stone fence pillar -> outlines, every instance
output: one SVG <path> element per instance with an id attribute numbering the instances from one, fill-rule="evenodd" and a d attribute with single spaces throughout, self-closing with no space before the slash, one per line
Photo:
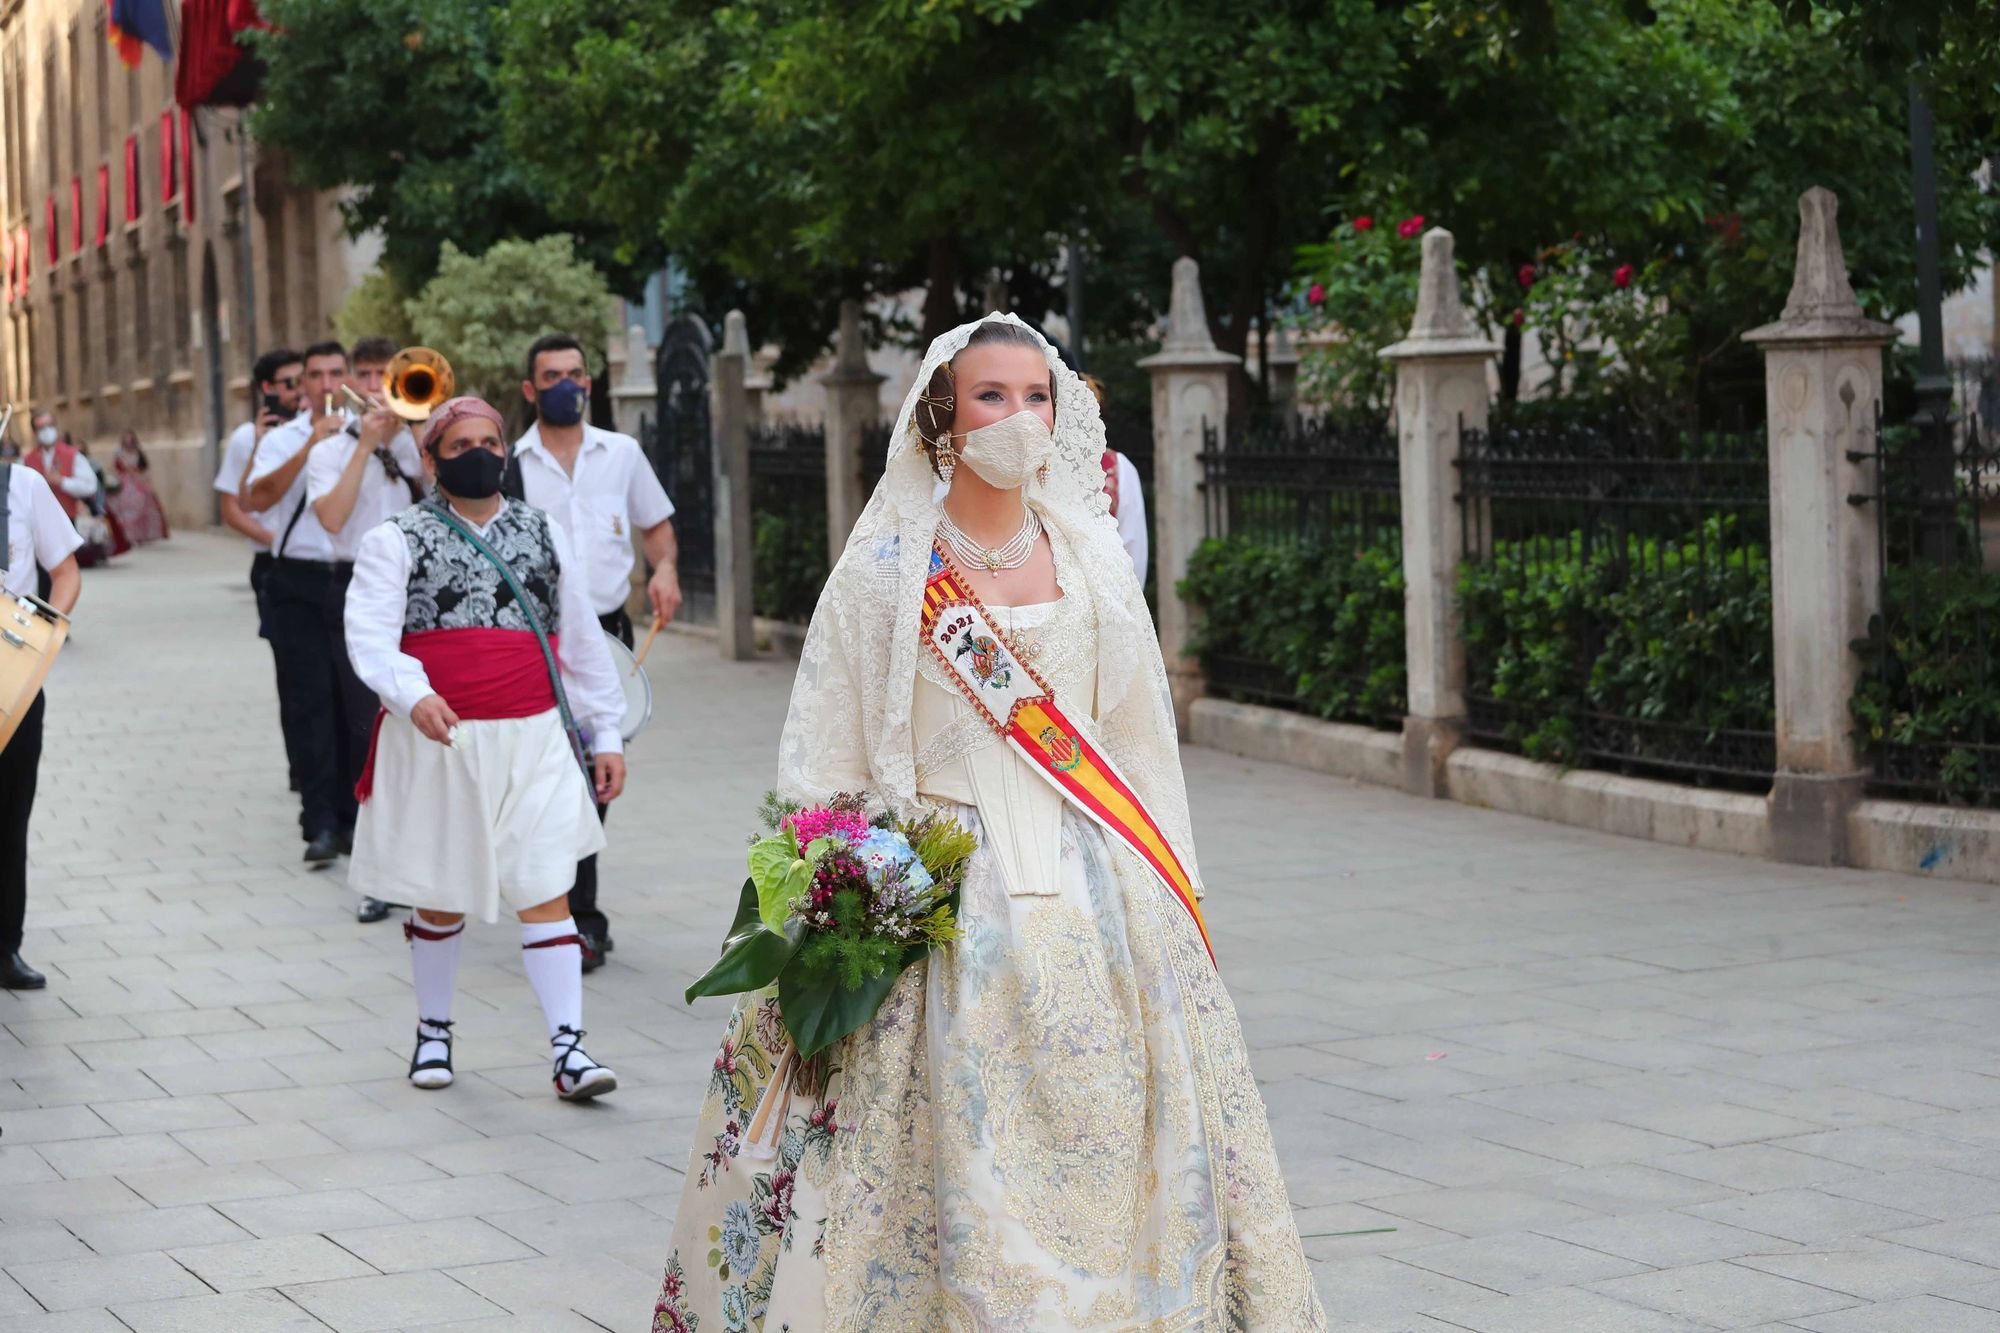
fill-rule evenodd
<path id="1" fill-rule="evenodd" d="M 722 349 L 714 356 L 712 390 L 715 580 L 719 650 L 725 659 L 744 660 L 754 655 L 754 637 L 752 598 L 753 551 L 749 465 L 748 408 L 745 386 L 750 355 L 745 318 L 739 309 L 726 314 Z"/>
<path id="2" fill-rule="evenodd" d="M 1281 323 L 1272 329 L 1268 346 L 1269 398 L 1272 409 L 1280 420 L 1289 420 L 1297 411 L 1297 381 L 1301 359 L 1288 327 Z"/>
<path id="3" fill-rule="evenodd" d="M 869 369 L 861 324 L 861 306 L 850 299 L 841 303 L 833 369 L 820 379 L 826 393 L 825 418 L 826 507 L 829 568 L 836 563 L 868 497 L 862 479 L 862 436 L 879 417 L 879 386 L 885 377 Z"/>
<path id="4" fill-rule="evenodd" d="M 647 344 L 643 327 L 634 323 L 625 330 L 623 360 L 617 365 L 611 392 L 614 429 L 635 439 L 642 438 L 642 418 L 657 414 L 657 388 L 651 350 Z"/>
<path id="5" fill-rule="evenodd" d="M 1894 327 L 1865 318 L 1849 282 L 1837 225 L 1838 198 L 1823 187 L 1813 187 L 1799 201 L 1801 225 L 1794 282 L 1781 318 L 1746 335 L 1765 354 L 1769 453 L 1777 768 L 1770 800 L 1771 852 L 1776 859 L 1803 864 L 1840 864 L 1847 858 L 1846 817 L 1861 793 L 1865 766 L 1851 734 L 1850 700 L 1863 665 L 1851 648 L 1879 606 L 1879 535 L 1874 510 L 1850 503 L 1851 496 L 1875 493 L 1872 459 L 1850 460 L 1876 450 L 1875 419 L 1883 388 L 1882 349 L 1897 336 Z"/>
<path id="6" fill-rule="evenodd" d="M 1204 427 L 1215 427 L 1220 448 L 1227 429 L 1228 378 L 1242 358 L 1217 350 L 1207 324 L 1197 262 L 1185 255 L 1174 263 L 1167 331 L 1161 351 L 1136 363 L 1152 376 L 1152 420 L 1155 450 L 1155 541 L 1153 546 L 1159 611 L 1159 637 L 1172 689 L 1177 724 L 1183 737 L 1189 733 L 1189 708 L 1206 688 L 1199 663 L 1188 656 L 1194 612 L 1178 591 L 1193 552 L 1205 535 L 1200 455 L 1204 447 Z"/>
<path id="7" fill-rule="evenodd" d="M 1465 713 L 1465 651 L 1457 605 L 1456 578 L 1463 551 L 1463 528 L 1456 500 L 1460 429 L 1486 427 L 1490 410 L 1489 363 L 1500 347 L 1476 333 L 1462 303 L 1451 232 L 1435 227 L 1424 235 L 1418 306 L 1407 338 L 1379 353 L 1395 367 L 1395 410 L 1399 447 L 1408 696 L 1403 738 L 1405 786 L 1414 795 L 1443 796 L 1445 762 L 1462 737 Z"/>

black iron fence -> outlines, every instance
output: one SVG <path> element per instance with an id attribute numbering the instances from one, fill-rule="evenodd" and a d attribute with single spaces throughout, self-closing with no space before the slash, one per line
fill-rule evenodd
<path id="1" fill-rule="evenodd" d="M 1888 797 L 2000 807 L 2000 680 L 1995 679 L 1993 647 L 2000 624 L 2000 448 L 1976 407 L 2000 396 L 2000 379 L 1972 375 L 1961 378 L 1959 401 L 1968 409 L 1960 419 L 1878 428 L 1876 451 L 1849 455 L 1872 474 L 1873 494 L 1854 497 L 1874 509 L 1881 554 L 1879 610 L 1854 648 L 1862 656 L 1862 674 L 1851 704 L 1857 737 L 1872 761 L 1871 789 Z"/>
<path id="2" fill-rule="evenodd" d="M 757 615 L 799 623 L 809 620 L 829 571 L 826 493 L 826 451 L 824 426 L 782 424 L 753 427 L 748 434 L 753 552 L 753 607 Z"/>
<path id="3" fill-rule="evenodd" d="M 1768 468 L 1764 433 L 1760 430 L 1706 431 L 1681 423 L 1616 420 L 1497 423 L 1489 430 L 1460 429 L 1460 501 L 1465 553 L 1457 587 L 1467 656 L 1468 736 L 1477 743 L 1556 763 L 1748 789 L 1767 789 L 1775 765 Z"/>
<path id="4" fill-rule="evenodd" d="M 1364 418 L 1300 418 L 1295 416 L 1252 421 L 1223 445 L 1209 427 L 1200 459 L 1207 539 L 1192 560 L 1186 589 L 1204 610 L 1193 649 L 1201 656 L 1211 691 L 1221 696 L 1394 729 L 1407 707 L 1397 446 L 1387 422 Z"/>

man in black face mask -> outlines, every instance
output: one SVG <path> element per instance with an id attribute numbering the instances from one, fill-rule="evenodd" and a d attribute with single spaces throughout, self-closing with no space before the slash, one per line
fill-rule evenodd
<path id="1" fill-rule="evenodd" d="M 594 426 L 585 420 L 592 382 L 579 339 L 567 334 L 551 334 L 536 340 L 527 353 L 522 395 L 535 408 L 536 420 L 515 444 L 510 493 L 550 513 L 568 532 L 584 565 L 593 608 L 604 631 L 633 647 L 633 626 L 626 609 L 635 563 L 635 533 L 652 567 L 645 594 L 658 624 L 670 622 L 681 605 L 672 504 L 636 439 Z M 581 930 L 592 946 L 585 970 L 593 970 L 613 947 L 607 918 L 597 905 L 597 860 L 592 857 L 579 864 L 570 899 Z"/>
<path id="2" fill-rule="evenodd" d="M 418 1087 L 439 1088 L 452 1082 L 452 993 L 466 915 L 494 921 L 503 905 L 521 920 L 524 964 L 548 1020 L 557 1095 L 581 1101 L 611 1090 L 616 1078 L 581 1051 L 581 963 L 586 950 L 566 898 L 577 860 L 605 846 L 596 808 L 621 793 L 625 772 L 618 731 L 623 699 L 569 539 L 548 514 L 499 494 L 508 462 L 498 412 L 478 398 L 461 397 L 444 404 L 424 427 L 422 462 L 439 495 L 372 528 L 360 541 L 345 607 L 345 638 L 354 669 L 384 706 L 357 794 L 361 804 L 349 884 L 362 895 L 416 905 L 404 931 L 410 941 L 419 1022 L 409 1076 Z M 584 772 L 579 728 L 589 728 L 599 751 Z"/>

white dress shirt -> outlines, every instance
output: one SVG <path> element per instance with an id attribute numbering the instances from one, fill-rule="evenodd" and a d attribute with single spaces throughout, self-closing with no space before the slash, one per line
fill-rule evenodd
<path id="1" fill-rule="evenodd" d="M 256 425 L 254 421 L 241 424 L 233 431 L 226 442 L 221 463 L 213 483 L 213 489 L 218 493 L 236 496 L 240 494 L 245 470 L 256 442 Z M 246 516 L 268 529 L 271 525 L 271 511 L 255 512 L 244 510 Z M 256 549 L 264 549 L 264 544 L 245 535 L 245 540 Z"/>
<path id="2" fill-rule="evenodd" d="M 378 694 L 386 710 L 406 719 L 415 705 L 434 692 L 422 664 L 400 650 L 406 617 L 410 562 L 407 538 L 395 524 L 381 523 L 368 530 L 361 539 L 346 600 L 345 635 L 350 660 L 358 678 Z M 561 640 L 558 661 L 574 716 L 597 753 L 621 753 L 624 700 L 609 653 L 562 526 L 552 518 L 549 528 L 561 570 L 558 582 Z M 492 520 L 483 525 L 463 520 L 484 538 Z"/>
<path id="3" fill-rule="evenodd" d="M 100 485 L 96 470 L 79 449 L 73 459 L 70 471 L 59 480 L 65 494 L 78 499 L 90 499 L 96 495 Z M 28 449 L 21 462 L 42 471 L 54 466 L 56 449 L 52 447 L 46 448 L 38 444 Z"/>
<path id="4" fill-rule="evenodd" d="M 335 561 L 354 561 L 361 541 L 367 532 L 413 503 L 408 485 L 391 477 L 378 461 L 365 466 L 354 507 L 338 531 L 327 533 Z M 342 432 L 315 448 L 304 469 L 307 502 L 310 507 L 330 493 L 337 485 L 355 450 L 360 447 L 358 438 Z M 402 472 L 422 484 L 423 474 L 415 440 L 408 429 L 403 427 L 388 445 Z"/>
<path id="5" fill-rule="evenodd" d="M 528 503 L 552 515 L 571 535 L 588 572 L 589 598 L 598 616 L 613 613 L 626 604 L 636 557 L 632 540 L 633 530 L 645 531 L 670 518 L 676 510 L 635 439 L 585 424 L 583 441 L 574 460 L 574 475 L 566 471 L 541 442 L 538 422 L 516 442 L 513 465 L 521 469 L 522 493 Z"/>
<path id="6" fill-rule="evenodd" d="M 302 467 L 278 502 L 267 513 L 265 525 L 273 534 L 272 554 L 287 558 L 328 562 L 334 559 L 332 540 L 306 501 L 306 467 Z M 311 413 L 302 413 L 298 418 L 271 429 L 255 447 L 255 462 L 248 479 L 251 484 L 279 469 L 310 442 L 312 427 Z"/>
<path id="7" fill-rule="evenodd" d="M 1135 466 L 1127 456 L 1118 451 L 1115 455 L 1118 496 L 1118 512 L 1116 517 L 1121 541 L 1133 562 L 1139 580 L 1143 586 L 1148 571 L 1149 551 L 1145 517 L 1145 504 L 1139 475 Z"/>
<path id="8" fill-rule="evenodd" d="M 52 570 L 79 548 L 84 542 L 42 475 L 26 466 L 0 464 L 6 475 L 8 516 L 4 574 L 0 582 L 8 594 L 35 594 L 37 586 L 37 569 Z"/>

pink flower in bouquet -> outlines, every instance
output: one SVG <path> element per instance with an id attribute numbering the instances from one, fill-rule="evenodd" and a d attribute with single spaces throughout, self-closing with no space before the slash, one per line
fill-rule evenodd
<path id="1" fill-rule="evenodd" d="M 1421 231 L 1426 220 L 1424 215 L 1418 214 L 1405 219 L 1398 227 L 1399 235 L 1406 239 L 1417 236 Z"/>
<path id="2" fill-rule="evenodd" d="M 787 817 L 786 823 L 803 848 L 821 837 L 833 836 L 851 844 L 866 836 L 869 826 L 867 819 L 859 810 L 822 806 L 804 808 Z"/>
<path id="3" fill-rule="evenodd" d="M 1316 282 L 1311 285 L 1306 294 L 1306 298 L 1309 304 L 1315 306 L 1321 305 L 1327 296 L 1323 284 Z"/>
<path id="4" fill-rule="evenodd" d="M 1635 274 L 1634 266 L 1627 262 L 1613 271 L 1612 278 L 1615 286 L 1619 288 L 1625 288 L 1630 285 Z"/>
<path id="5" fill-rule="evenodd" d="M 1533 287 L 1537 277 L 1536 266 L 1531 263 L 1525 263 L 1520 266 L 1517 275 L 1520 285 L 1525 289 Z"/>
<path id="6" fill-rule="evenodd" d="M 1354 219 L 1352 225 L 1354 230 L 1358 232 L 1364 232 L 1373 228 L 1374 220 L 1369 216 L 1361 216 Z"/>

